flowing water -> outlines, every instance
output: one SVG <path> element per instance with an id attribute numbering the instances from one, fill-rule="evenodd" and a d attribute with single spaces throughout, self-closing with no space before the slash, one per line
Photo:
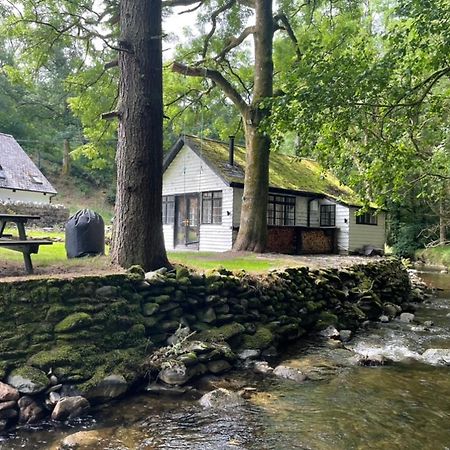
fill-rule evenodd
<path id="1" fill-rule="evenodd" d="M 205 410 L 192 398 L 165 398 L 146 395 L 139 395 L 97 412 L 92 416 L 59 428 L 50 423 L 36 428 L 25 428 L 0 437 L 0 450 L 28 449 L 55 449 L 62 438 L 76 431 L 96 429 L 103 438 L 96 448 L 122 450 L 134 449 L 263 450 L 312 449 L 322 450 L 373 449 L 393 450 L 398 449 L 439 450 L 450 449 L 450 367 L 422 357 L 424 351 L 431 348 L 450 349 L 450 275 L 422 274 L 424 280 L 443 290 L 429 303 L 420 307 L 415 315 L 419 323 L 432 320 L 434 324 L 428 331 L 422 327 L 396 321 L 386 324 L 379 324 L 359 333 L 348 345 L 353 351 L 343 349 L 331 350 L 316 342 L 298 344 L 288 350 L 282 359 L 308 372 L 311 380 L 301 384 L 273 378 L 244 374 L 228 375 L 237 379 L 244 377 L 247 383 L 257 388 L 257 392 L 244 406 L 220 411 Z M 368 356 L 381 354 L 395 362 L 381 367 L 361 367 L 351 363 L 354 352 Z"/>

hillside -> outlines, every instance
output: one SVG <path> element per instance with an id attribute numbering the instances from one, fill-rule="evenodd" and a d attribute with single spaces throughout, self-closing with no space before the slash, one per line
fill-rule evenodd
<path id="1" fill-rule="evenodd" d="M 78 178 L 71 177 L 67 179 L 55 178 L 50 177 L 50 180 L 58 192 L 58 195 L 53 199 L 53 203 L 57 204 L 61 204 L 69 208 L 71 214 L 80 209 L 88 208 L 93 210 L 98 213 L 103 217 L 105 224 L 109 224 L 114 213 L 114 207 L 107 200 L 108 190 L 104 187 L 100 187 L 90 184 L 85 181 L 81 182 Z"/>

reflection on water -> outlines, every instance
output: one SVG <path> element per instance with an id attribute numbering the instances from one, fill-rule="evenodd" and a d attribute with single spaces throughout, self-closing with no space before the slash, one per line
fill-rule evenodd
<path id="1" fill-rule="evenodd" d="M 376 326 L 358 335 L 351 343 L 352 348 L 362 354 L 382 354 L 398 362 L 384 367 L 360 367 L 349 364 L 353 352 L 345 350 L 333 350 L 322 348 L 317 344 L 299 345 L 286 355 L 290 363 L 314 374 L 313 381 L 300 384 L 270 378 L 251 380 L 258 387 L 258 393 L 242 407 L 224 411 L 204 411 L 195 401 L 188 399 L 164 399 L 142 395 L 127 400 L 76 423 L 56 429 L 50 424 L 35 430 L 25 429 L 0 438 L 0 450 L 31 449 L 56 449 L 55 444 L 68 434 L 83 429 L 97 429 L 102 438 L 97 448 L 116 450 L 184 449 L 205 450 L 278 450 L 303 449 L 321 450 L 378 449 L 388 450 L 403 449 L 450 450 L 450 384 L 449 367 L 424 364 L 420 359 L 421 352 L 429 348 L 450 348 L 450 275 L 431 275 L 426 278 L 438 287 L 446 287 L 431 304 L 421 307 L 417 313 L 419 321 L 431 320 L 436 324 L 428 331 L 398 322 Z"/>

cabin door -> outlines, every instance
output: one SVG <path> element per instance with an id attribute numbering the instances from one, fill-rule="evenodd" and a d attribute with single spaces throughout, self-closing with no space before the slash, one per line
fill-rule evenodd
<path id="1" fill-rule="evenodd" d="M 194 249 L 199 249 L 199 194 L 187 194 L 176 197 L 176 216 L 175 239 L 175 245 L 178 247 L 188 247 Z"/>

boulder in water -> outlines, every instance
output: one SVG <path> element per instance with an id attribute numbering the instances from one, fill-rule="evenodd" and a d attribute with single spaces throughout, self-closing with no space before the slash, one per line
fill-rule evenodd
<path id="1" fill-rule="evenodd" d="M 405 312 L 400 314 L 399 319 L 400 321 L 406 323 L 410 323 L 414 321 L 415 317 L 415 315 L 414 314 Z"/>
<path id="2" fill-rule="evenodd" d="M 324 337 L 331 338 L 338 338 L 339 336 L 339 331 L 333 326 L 331 325 L 319 332 L 320 335 Z"/>
<path id="3" fill-rule="evenodd" d="M 364 366 L 381 366 L 385 365 L 388 361 L 383 355 L 370 355 L 363 356 L 359 355 L 356 359 L 356 360 L 357 365 Z"/>
<path id="4" fill-rule="evenodd" d="M 255 361 L 253 365 L 253 368 L 254 372 L 262 374 L 268 374 L 273 372 L 273 368 L 269 366 L 268 362 L 264 361 Z"/>
<path id="5" fill-rule="evenodd" d="M 59 400 L 54 409 L 51 416 L 52 420 L 61 421 L 78 417 L 83 415 L 89 410 L 90 406 L 89 401 L 85 398 L 81 396 L 76 396 L 72 397 L 65 397 Z"/>
<path id="6" fill-rule="evenodd" d="M 18 400 L 20 394 L 19 393 L 17 389 L 5 383 L 0 382 L 0 402 L 14 401 Z"/>
<path id="7" fill-rule="evenodd" d="M 208 408 L 213 408 L 222 409 L 239 406 L 244 404 L 244 399 L 237 393 L 224 388 L 218 388 L 204 395 L 200 398 L 199 402 L 203 407 Z"/>
<path id="8" fill-rule="evenodd" d="M 128 390 L 129 386 L 123 375 L 113 374 L 104 378 L 93 387 L 86 393 L 86 397 L 90 400 L 93 400 L 101 402 L 105 402 L 113 399 L 118 397 L 122 395 Z"/>
<path id="9" fill-rule="evenodd" d="M 45 412 L 42 406 L 37 403 L 32 397 L 28 396 L 24 396 L 19 399 L 18 403 L 19 409 L 19 423 L 33 424 L 38 422 L 45 416 Z"/>
<path id="10" fill-rule="evenodd" d="M 352 331 L 350 330 L 340 330 L 339 335 L 339 339 L 343 342 L 347 342 L 351 339 L 352 335 Z"/>
<path id="11" fill-rule="evenodd" d="M 273 370 L 273 374 L 281 378 L 282 378 L 294 381 L 299 383 L 305 381 L 307 377 L 304 373 L 299 370 L 299 369 L 287 366 L 279 365 Z"/>
<path id="12" fill-rule="evenodd" d="M 63 439 L 60 445 L 58 450 L 89 450 L 96 447 L 101 441 L 101 436 L 98 431 L 92 430 L 90 431 L 81 431 L 70 435 Z"/>
<path id="13" fill-rule="evenodd" d="M 450 349 L 427 349 L 422 355 L 422 359 L 426 362 L 435 365 L 450 365 Z"/>

